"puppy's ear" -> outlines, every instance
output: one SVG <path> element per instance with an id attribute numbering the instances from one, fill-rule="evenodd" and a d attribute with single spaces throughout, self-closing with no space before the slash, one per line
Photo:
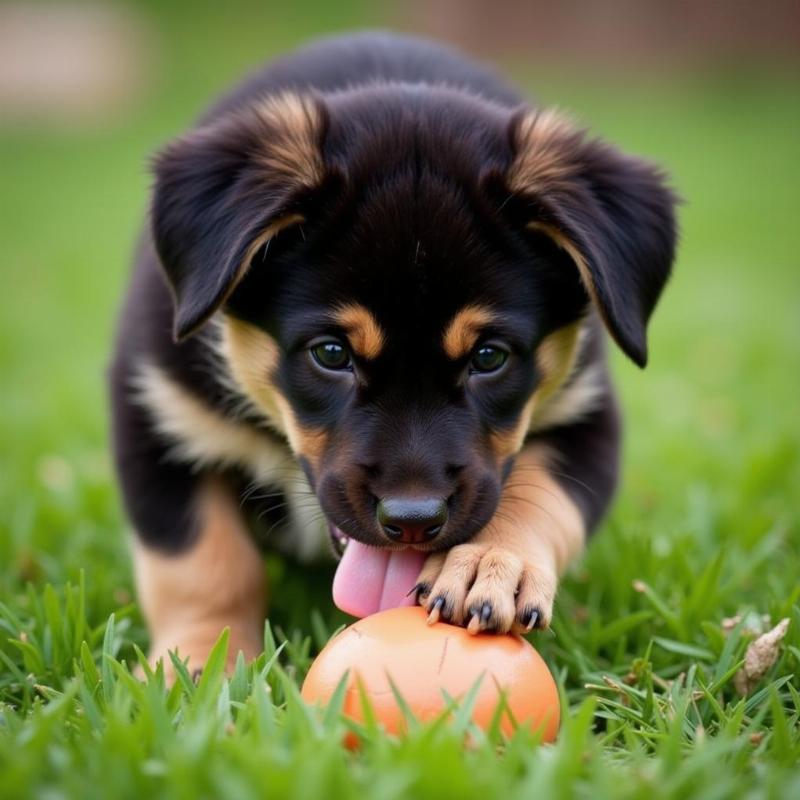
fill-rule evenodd
<path id="1" fill-rule="evenodd" d="M 248 270 L 253 256 L 281 229 L 303 220 L 300 211 L 302 198 L 319 186 L 323 178 L 321 147 L 327 123 L 326 109 L 318 99 L 286 93 L 261 100 L 196 130 L 168 145 L 154 160 L 155 183 L 151 213 L 152 231 L 156 248 L 172 291 L 175 303 L 174 334 L 177 341 L 196 331 L 225 301 Z"/>
<path id="2" fill-rule="evenodd" d="M 505 179 L 508 187 L 515 196 L 523 200 L 526 225 L 552 239 L 574 261 L 586 289 L 613 338 L 633 361 L 643 367 L 647 360 L 646 325 L 671 270 L 676 245 L 675 196 L 666 185 L 664 175 L 649 163 L 623 154 L 601 141 L 591 139 L 557 111 L 520 111 L 511 119 L 510 134 L 514 158 Z"/>

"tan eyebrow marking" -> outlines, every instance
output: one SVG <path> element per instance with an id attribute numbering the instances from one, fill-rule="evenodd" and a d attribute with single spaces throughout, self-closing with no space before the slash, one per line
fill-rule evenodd
<path id="1" fill-rule="evenodd" d="M 351 346 L 356 354 L 367 359 L 374 359 L 378 357 L 383 348 L 385 341 L 385 336 L 379 324 L 372 313 L 362 305 L 354 303 L 338 307 L 333 314 L 334 321 L 344 329 L 346 333 Z"/>
<path id="2" fill-rule="evenodd" d="M 494 320 L 494 313 L 486 306 L 471 305 L 465 307 L 455 315 L 446 328 L 443 337 L 443 347 L 447 356 L 454 360 L 460 359 L 471 351 L 478 339 L 481 329 Z"/>

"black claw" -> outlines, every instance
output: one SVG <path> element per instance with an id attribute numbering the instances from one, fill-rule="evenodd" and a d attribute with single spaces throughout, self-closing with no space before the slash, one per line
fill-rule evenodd
<path id="1" fill-rule="evenodd" d="M 202 675 L 202 671 L 201 667 L 196 669 L 191 672 L 191 678 L 194 683 L 198 683 Z"/>
<path id="2" fill-rule="evenodd" d="M 440 619 L 447 622 L 450 618 L 452 613 L 452 606 L 444 595 L 438 595 L 432 602 L 428 604 L 427 608 L 430 613 L 437 609 L 440 613 Z"/>
<path id="3" fill-rule="evenodd" d="M 493 614 L 493 605 L 489 602 L 484 602 L 481 604 L 476 604 L 470 607 L 469 614 L 471 625 L 475 624 L 476 619 L 479 623 L 479 627 L 475 629 L 487 630 L 491 630 L 495 627 L 487 625 Z"/>
<path id="4" fill-rule="evenodd" d="M 537 629 L 542 627 L 542 615 L 538 608 L 526 607 L 520 615 L 520 624 L 527 630 Z"/>
<path id="5" fill-rule="evenodd" d="M 429 594 L 431 587 L 428 582 L 419 582 L 407 593 L 406 597 L 410 596 L 413 594 L 418 601 L 421 596 Z"/>

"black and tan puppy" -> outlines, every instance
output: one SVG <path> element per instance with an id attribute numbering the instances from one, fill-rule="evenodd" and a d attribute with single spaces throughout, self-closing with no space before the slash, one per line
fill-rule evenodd
<path id="1" fill-rule="evenodd" d="M 266 590 L 259 543 L 312 559 L 330 551 L 331 541 L 345 551 L 333 584 L 336 602 L 359 615 L 417 599 L 436 618 L 481 630 L 506 631 L 548 626 L 559 575 L 608 507 L 617 476 L 619 420 L 604 361 L 604 329 L 639 366 L 647 361 L 645 326 L 671 269 L 675 244 L 674 199 L 658 169 L 587 136 L 557 111 L 528 107 L 517 92 L 489 71 L 436 44 L 391 35 L 367 34 L 321 41 L 266 67 L 218 103 L 190 133 L 168 145 L 156 159 L 150 228 L 142 240 L 119 331 L 112 381 L 115 452 L 125 503 L 137 533 L 135 556 L 139 596 L 153 636 L 153 659 L 173 648 L 199 668 L 224 625 L 232 630 L 232 649 L 253 657 L 260 649 Z"/>

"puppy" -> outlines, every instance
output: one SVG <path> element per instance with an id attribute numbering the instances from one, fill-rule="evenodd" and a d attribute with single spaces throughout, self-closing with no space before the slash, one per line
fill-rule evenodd
<path id="1" fill-rule="evenodd" d="M 363 34 L 319 41 L 267 66 L 218 102 L 189 133 L 168 145 L 155 159 L 150 224 L 141 241 L 121 319 L 111 374 L 114 449 L 123 498 L 136 533 L 134 551 L 139 598 L 151 632 L 153 661 L 174 650 L 194 669 L 201 668 L 224 625 L 231 629 L 231 655 L 259 653 L 266 600 L 261 548 L 266 545 L 309 561 L 343 550 L 333 587 L 336 604 L 357 616 L 409 602 L 424 605 L 431 621 L 444 620 L 476 631 L 527 631 L 549 625 L 559 575 L 582 547 L 609 505 L 617 479 L 620 421 L 603 354 L 606 333 L 640 367 L 647 361 L 646 325 L 671 270 L 675 245 L 674 197 L 658 169 L 588 136 L 559 112 L 527 106 L 518 92 L 489 70 L 435 43 L 387 34 Z"/>

